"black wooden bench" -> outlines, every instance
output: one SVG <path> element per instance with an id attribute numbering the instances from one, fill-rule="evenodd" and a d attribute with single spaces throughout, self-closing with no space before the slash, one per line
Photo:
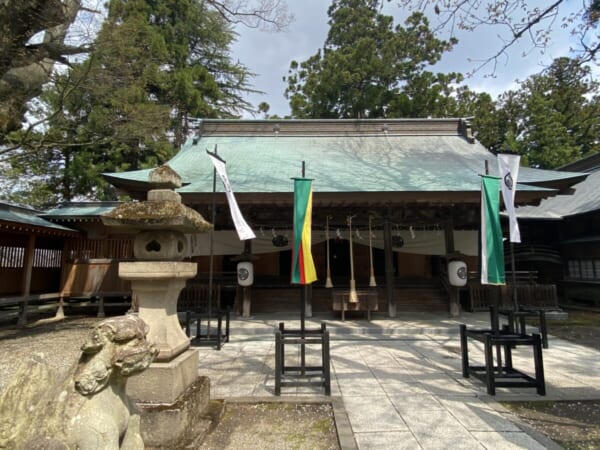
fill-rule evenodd
<path id="1" fill-rule="evenodd" d="M 210 345 L 214 344 L 219 351 L 223 344 L 229 342 L 230 332 L 230 324 L 231 306 L 222 306 L 222 296 L 230 296 L 232 292 L 231 286 L 223 286 L 219 283 L 207 283 L 190 280 L 180 294 L 178 300 L 178 311 L 185 314 L 181 320 L 185 320 L 185 329 L 188 337 L 192 337 L 191 332 L 192 323 L 196 321 L 196 334 L 191 341 L 191 345 L 195 346 Z"/>
<path id="2" fill-rule="evenodd" d="M 131 308 L 131 293 L 126 291 L 120 291 L 116 292 L 95 292 L 69 293 L 61 292 L 51 293 L 31 294 L 28 296 L 0 297 L 0 318 L 9 318 L 18 317 L 18 325 L 23 326 L 27 324 L 29 313 L 38 313 L 54 310 L 55 318 L 60 319 L 65 317 L 64 307 L 70 308 L 89 307 L 97 309 L 97 317 L 105 317 L 105 307 L 126 307 Z"/>
<path id="3" fill-rule="evenodd" d="M 281 387 L 319 386 L 324 388 L 325 395 L 331 395 L 330 351 L 329 342 L 329 333 L 326 329 L 326 325 L 322 323 L 320 329 L 285 329 L 284 323 L 279 323 L 279 330 L 275 332 L 275 395 L 281 395 Z M 306 366 L 304 349 L 305 345 L 316 345 L 321 347 L 321 366 Z M 296 366 L 285 364 L 285 346 L 301 346 L 300 365 Z"/>
<path id="4" fill-rule="evenodd" d="M 467 329 L 466 325 L 460 324 L 461 353 L 462 357 L 462 374 L 464 378 L 468 378 L 472 375 L 485 383 L 488 395 L 495 395 L 497 387 L 535 387 L 538 395 L 546 395 L 543 362 L 541 339 L 539 334 L 517 334 L 510 331 L 507 326 L 500 330 L 485 330 Z M 512 348 L 519 346 L 532 346 L 535 371 L 534 377 L 514 368 L 512 361 Z M 484 347 L 485 365 L 471 365 L 469 361 L 468 340 L 470 338 L 483 343 Z M 494 349 L 498 349 L 497 362 L 494 361 Z M 504 350 L 504 358 L 501 354 L 502 349 Z"/>
<path id="5" fill-rule="evenodd" d="M 196 332 L 195 336 L 191 341 L 191 346 L 209 344 L 214 343 L 217 350 L 220 350 L 223 344 L 229 342 L 230 330 L 230 308 L 225 309 L 217 309 L 210 312 L 206 311 L 194 311 L 190 310 L 186 311 L 185 322 L 185 328 L 187 336 L 191 337 L 191 325 L 192 321 L 196 320 Z M 202 325 L 203 321 L 206 332 L 202 332 Z M 216 321 L 216 327 L 214 324 Z"/>
<path id="6" fill-rule="evenodd" d="M 538 323 L 538 329 L 541 336 L 543 348 L 548 349 L 548 339 L 546 313 L 547 309 L 530 307 L 521 307 L 518 311 L 511 309 L 498 309 L 498 315 L 506 317 L 509 325 L 509 329 L 512 333 L 523 334 L 527 334 L 526 329 L 526 318 L 537 319 Z M 490 311 L 492 321 L 496 320 L 493 318 L 494 312 L 494 308 L 492 307 Z"/>

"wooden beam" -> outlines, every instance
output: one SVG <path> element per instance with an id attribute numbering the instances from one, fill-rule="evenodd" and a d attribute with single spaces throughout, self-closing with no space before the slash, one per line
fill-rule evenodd
<path id="1" fill-rule="evenodd" d="M 30 233 L 27 245 L 24 250 L 22 289 L 21 290 L 24 300 L 20 305 L 20 310 L 18 322 L 18 326 L 25 326 L 27 323 L 27 313 L 29 298 L 31 287 L 32 270 L 33 266 L 35 250 L 35 235 L 31 234 Z"/>

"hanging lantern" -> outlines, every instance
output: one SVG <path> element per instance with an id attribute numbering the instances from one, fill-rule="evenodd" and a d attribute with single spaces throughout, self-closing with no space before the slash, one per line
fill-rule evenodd
<path id="1" fill-rule="evenodd" d="M 467 283 L 467 266 L 465 262 L 456 260 L 449 262 L 448 267 L 448 275 L 449 281 L 451 286 L 464 287 Z"/>
<path id="2" fill-rule="evenodd" d="M 393 248 L 399 248 L 403 247 L 404 243 L 404 239 L 399 235 L 393 235 L 391 239 Z"/>
<path id="3" fill-rule="evenodd" d="M 286 236 L 279 234 L 280 235 L 276 235 L 272 238 L 272 242 L 275 247 L 284 247 L 288 245 L 288 239 Z"/>
<path id="4" fill-rule="evenodd" d="M 237 266 L 237 273 L 238 285 L 245 287 L 253 285 L 253 263 L 249 261 L 240 261 Z"/>

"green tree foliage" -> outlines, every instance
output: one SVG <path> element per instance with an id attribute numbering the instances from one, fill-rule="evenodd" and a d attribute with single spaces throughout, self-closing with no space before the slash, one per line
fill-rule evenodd
<path id="1" fill-rule="evenodd" d="M 251 74 L 245 66 L 231 60 L 228 49 L 235 37 L 230 24 L 221 14 L 203 2 L 192 0 L 111 0 L 108 6 L 108 15 L 96 39 L 94 50 L 84 62 L 74 65 L 42 95 L 46 107 L 40 114 L 49 118 L 45 132 L 30 136 L 29 146 L 12 157 L 13 175 L 28 176 L 31 183 L 20 192 L 22 202 L 39 206 L 76 198 L 113 199 L 117 193 L 100 177 L 102 172 L 131 170 L 156 166 L 168 159 L 186 139 L 192 117 L 235 117 L 244 110 L 251 110 L 251 105 L 242 98 L 244 94 L 251 91 L 248 83 Z M 26 195 L 34 190 L 31 186 L 45 183 L 54 194 L 44 199 Z"/>
<path id="2" fill-rule="evenodd" d="M 598 83 L 591 79 L 589 68 L 582 66 L 577 59 L 557 58 L 545 71 L 527 78 L 516 91 L 509 91 L 500 96 L 499 101 L 495 135 L 497 140 L 489 145 L 495 150 L 506 149 L 519 152 L 523 157 L 524 165 L 549 169 L 558 167 L 596 152 L 600 151 L 600 97 L 598 93 Z"/>
<path id="3" fill-rule="evenodd" d="M 473 91 L 467 86 L 463 85 L 456 88 L 454 92 L 449 96 L 440 98 L 446 105 L 447 117 L 454 117 L 469 118 L 476 138 L 487 148 L 491 148 L 492 145 L 500 140 L 498 136 L 499 131 L 497 126 L 498 122 L 497 117 L 498 115 L 497 104 L 488 93 L 481 93 Z"/>
<path id="4" fill-rule="evenodd" d="M 52 82 L 55 63 L 67 63 L 72 55 L 87 54 L 91 49 L 95 27 L 87 28 L 91 23 L 102 20 L 102 14 L 97 9 L 103 2 L 99 0 L 1 0 L 0 5 L 0 146 L 5 144 L 6 135 L 21 129 L 31 100 L 39 96 L 45 83 Z M 231 24 L 241 24 L 247 27 L 276 31 L 284 29 L 292 19 L 284 0 L 195 0 L 199 7 L 209 9 Z M 0 147 L 0 155 L 14 150 L 14 140 L 9 140 L 8 147 Z M 181 1 L 180 11 L 187 10 L 187 2 Z M 152 7 L 162 8 L 158 2 L 147 2 Z"/>
<path id="5" fill-rule="evenodd" d="M 455 41 L 447 42 L 435 38 L 429 28 L 427 19 L 421 14 L 415 13 L 406 20 L 405 27 L 393 25 L 393 17 L 381 14 L 379 0 L 334 0 L 328 10 L 330 28 L 323 49 L 302 63 L 291 61 L 285 94 L 289 101 L 293 118 L 316 118 L 401 117 L 415 117 L 447 115 L 448 108 L 443 97 L 452 92 L 452 84 L 462 79 L 458 74 L 436 74 L 425 71 L 426 67 L 439 61 L 444 52 L 450 50 Z"/>

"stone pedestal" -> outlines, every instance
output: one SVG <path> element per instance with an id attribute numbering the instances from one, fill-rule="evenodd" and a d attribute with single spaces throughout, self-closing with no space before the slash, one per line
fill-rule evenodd
<path id="1" fill-rule="evenodd" d="M 197 448 L 208 432 L 211 425 L 211 418 L 209 414 L 210 380 L 206 377 L 197 377 L 194 382 L 177 401 L 169 405 L 160 405 L 148 403 L 138 402 L 137 405 L 141 415 L 141 433 L 145 446 L 155 449 L 167 450 L 189 448 Z"/>
<path id="2" fill-rule="evenodd" d="M 189 349 L 172 360 L 167 362 L 153 362 L 143 373 L 131 377 L 128 382 L 127 387 L 127 393 L 129 397 L 138 402 L 168 404 L 174 403 L 198 377 L 198 368 L 199 362 L 198 351 Z"/>
<path id="3" fill-rule="evenodd" d="M 197 271 L 196 263 L 153 261 L 140 261 L 138 262 L 123 262 L 119 264 L 119 276 L 123 279 L 131 281 L 133 293 L 137 296 L 139 308 L 139 317 L 147 323 L 150 329 L 147 339 L 157 347 L 159 353 L 155 361 L 160 362 L 170 361 L 190 347 L 190 341 L 180 326 L 177 314 L 177 301 L 179 294 L 185 285 L 186 280 L 195 276 Z"/>
<path id="4" fill-rule="evenodd" d="M 198 417 L 205 413 L 209 398 L 209 381 L 198 377 L 199 356 L 197 350 L 190 349 L 190 340 L 183 331 L 177 316 L 177 299 L 187 279 L 196 275 L 197 267 L 195 263 L 156 261 L 141 261 L 137 262 L 124 262 L 119 264 L 119 277 L 131 281 L 133 294 L 137 296 L 139 315 L 149 326 L 148 341 L 154 344 L 159 351 L 157 358 L 144 372 L 130 378 L 127 385 L 127 395 L 137 403 L 141 413 L 141 431 L 146 445 L 158 448 L 179 448 L 184 443 L 194 439 L 194 435 L 206 423 L 197 422 Z"/>

